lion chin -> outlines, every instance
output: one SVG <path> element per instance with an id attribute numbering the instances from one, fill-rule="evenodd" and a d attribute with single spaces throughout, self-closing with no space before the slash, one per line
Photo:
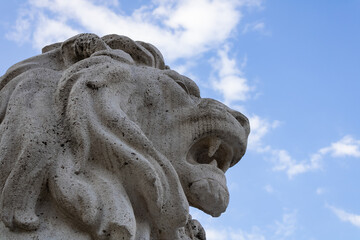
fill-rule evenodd
<path id="1" fill-rule="evenodd" d="M 80 34 L 60 43 L 46 46 L 41 55 L 25 60 L 13 66 L 0 79 L 0 216 L 0 234 L 8 239 L 127 239 L 205 239 L 205 233 L 200 224 L 189 215 L 189 205 L 200 209 L 206 213 L 216 217 L 225 211 L 230 201 L 224 173 L 241 159 L 245 152 L 250 129 L 248 119 L 242 114 L 213 99 L 201 98 L 198 86 L 190 79 L 172 70 L 166 65 L 160 52 L 153 45 L 117 35 L 108 35 L 101 38 L 93 34 Z"/>

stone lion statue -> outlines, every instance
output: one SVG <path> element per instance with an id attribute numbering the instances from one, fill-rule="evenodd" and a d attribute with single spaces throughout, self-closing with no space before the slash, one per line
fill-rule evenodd
<path id="1" fill-rule="evenodd" d="M 165 240 L 182 239 L 205 239 L 205 233 L 200 224 L 189 215 L 189 204 L 213 216 L 218 216 L 225 211 L 229 200 L 229 196 L 224 173 L 241 159 L 245 152 L 249 130 L 248 118 L 213 99 L 200 98 L 199 87 L 191 80 L 170 69 L 165 65 L 161 53 L 151 44 L 132 40 L 125 36 L 108 35 L 101 38 L 93 34 L 80 34 L 65 41 L 45 47 L 42 54 L 15 64 L 0 79 L 0 190 L 0 235 L 2 239 L 157 239 Z"/>

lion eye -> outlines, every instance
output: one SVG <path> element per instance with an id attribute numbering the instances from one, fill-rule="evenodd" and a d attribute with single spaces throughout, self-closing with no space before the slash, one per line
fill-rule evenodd
<path id="1" fill-rule="evenodd" d="M 173 80 L 189 95 L 194 96 L 200 98 L 200 91 L 198 87 L 195 82 L 188 78 L 183 76 L 176 72 L 172 70 L 165 70 L 164 73 Z"/>
<path id="2" fill-rule="evenodd" d="M 174 81 L 182 88 L 183 88 L 183 89 L 187 94 L 191 94 L 190 93 L 187 87 L 184 82 L 177 80 L 178 81 Z"/>

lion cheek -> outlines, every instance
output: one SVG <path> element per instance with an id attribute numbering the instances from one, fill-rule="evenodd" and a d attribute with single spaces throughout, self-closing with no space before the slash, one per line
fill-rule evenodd
<path id="1" fill-rule="evenodd" d="M 229 202 L 229 194 L 228 190 L 226 186 L 225 187 L 217 181 L 213 179 L 201 179 L 201 180 L 194 182 L 190 185 L 189 192 L 190 190 L 189 197 L 192 205 L 202 210 L 206 213 L 214 217 L 217 217 L 221 215 L 221 213 L 225 212 Z"/>

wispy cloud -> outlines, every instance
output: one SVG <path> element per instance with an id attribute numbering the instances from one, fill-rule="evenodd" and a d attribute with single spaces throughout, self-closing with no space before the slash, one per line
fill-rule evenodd
<path id="1" fill-rule="evenodd" d="M 360 158 L 360 140 L 354 139 L 351 135 L 347 135 L 338 141 L 333 143 L 328 147 L 322 149 L 318 152 L 323 155 L 328 154 L 329 154 L 333 157 L 353 157 Z"/>
<path id="2" fill-rule="evenodd" d="M 292 211 L 285 211 L 282 216 L 282 220 L 277 220 L 272 223 L 267 225 L 267 227 L 260 228 L 256 226 L 252 227 L 250 231 L 246 231 L 242 229 L 225 228 L 221 228 L 213 226 L 205 226 L 207 239 L 210 240 L 263 240 L 270 239 L 283 240 L 288 239 L 294 235 L 296 231 L 297 227 L 297 211 L 296 210 Z"/>
<path id="3" fill-rule="evenodd" d="M 256 21 L 256 22 L 245 24 L 245 25 L 242 32 L 244 34 L 251 32 L 256 32 L 260 33 L 264 35 L 266 35 L 270 34 L 269 31 L 266 30 L 266 26 L 264 22 L 262 21 Z"/>
<path id="4" fill-rule="evenodd" d="M 246 232 L 242 230 L 225 229 L 219 230 L 220 229 L 210 228 L 206 230 L 206 236 L 208 240 L 264 240 L 266 239 L 264 235 L 262 234 L 258 228 L 253 228 L 251 232 Z"/>
<path id="5" fill-rule="evenodd" d="M 270 151 L 271 147 L 267 145 L 264 145 L 264 137 L 272 130 L 280 126 L 281 122 L 276 120 L 274 121 L 270 121 L 257 115 L 253 114 L 249 118 L 251 128 L 251 132 L 249 137 L 248 146 L 249 150 L 254 150 L 258 152 L 265 152 Z"/>
<path id="6" fill-rule="evenodd" d="M 285 171 L 290 179 L 297 175 L 311 171 L 313 171 L 318 170 L 322 168 L 322 155 L 318 154 L 314 154 L 309 157 L 310 158 L 302 161 L 299 161 L 293 158 L 286 150 L 270 149 L 269 151 L 271 155 L 271 160 L 274 164 L 273 170 L 276 171 Z"/>
<path id="7" fill-rule="evenodd" d="M 251 128 L 251 132 L 249 138 L 248 149 L 265 155 L 273 164 L 273 171 L 283 171 L 287 174 L 290 179 L 299 174 L 320 169 L 321 167 L 322 154 L 318 153 L 311 155 L 309 159 L 303 161 L 299 161 L 293 158 L 287 150 L 283 149 L 277 149 L 269 145 L 265 144 L 264 138 L 268 135 L 270 131 L 280 126 L 281 122 L 276 120 L 274 121 L 270 121 L 261 117 L 257 115 L 254 115 L 249 118 Z"/>
<path id="8" fill-rule="evenodd" d="M 302 174 L 307 172 L 319 170 L 323 168 L 323 161 L 324 157 L 329 156 L 336 158 L 341 157 L 351 157 L 360 158 L 360 151 L 359 153 L 360 146 L 360 141 L 356 139 L 349 135 L 344 137 L 338 141 L 330 144 L 330 146 L 319 149 L 316 153 L 311 154 L 307 159 L 300 161 L 292 157 L 290 153 L 286 150 L 282 149 L 275 149 L 271 146 L 268 145 L 264 146 L 263 141 L 263 136 L 271 129 L 270 124 L 260 118 L 256 121 L 263 124 L 259 128 L 256 123 L 255 125 L 258 132 L 258 135 L 253 144 L 255 146 L 254 150 L 261 153 L 268 154 L 271 162 L 273 163 L 273 171 L 284 171 L 288 176 L 291 179 L 297 175 Z M 252 123 L 251 118 L 250 119 L 250 123 Z"/>
<path id="9" fill-rule="evenodd" d="M 352 213 L 347 212 L 342 209 L 338 208 L 335 207 L 330 205 L 326 205 L 340 220 L 344 222 L 348 222 L 355 226 L 360 228 L 360 215 L 359 215 Z"/>
<path id="10" fill-rule="evenodd" d="M 186 0 L 172 1 L 154 0 L 151 4 L 142 6 L 128 15 L 121 11 L 115 11 L 112 6 L 119 6 L 118 1 L 64 0 L 28 0 L 27 11 L 21 10 L 14 31 L 7 34 L 8 38 L 17 41 L 25 39 L 32 42 L 34 47 L 41 48 L 45 45 L 57 41 L 62 41 L 76 33 L 83 32 L 91 32 L 101 35 L 115 33 L 128 36 L 136 40 L 148 41 L 156 45 L 164 54 L 169 61 L 180 58 L 190 58 L 215 47 L 227 40 L 234 29 L 239 23 L 242 17 L 242 8 L 247 7 L 260 7 L 261 0 L 200 0 L 196 1 Z"/>
<path id="11" fill-rule="evenodd" d="M 238 63 L 235 58 L 231 58 L 229 55 L 229 46 L 225 45 L 222 49 L 218 50 L 217 54 L 218 54 L 217 58 L 212 59 L 212 65 L 216 72 L 215 76 L 213 76 L 212 83 L 213 88 L 218 91 L 223 95 L 224 101 L 226 104 L 230 104 L 236 101 L 244 101 L 248 99 L 251 88 L 248 83 L 248 82 L 243 73 L 242 70 L 246 63 L 246 58 L 242 64 Z"/>
<path id="12" fill-rule="evenodd" d="M 282 217 L 282 221 L 275 221 L 276 229 L 274 236 L 275 235 L 274 239 L 280 240 L 285 239 L 287 239 L 294 234 L 297 228 L 297 212 L 296 210 L 292 210 L 294 211 L 284 213 Z"/>
<path id="13" fill-rule="evenodd" d="M 321 168 L 322 155 L 318 153 L 311 155 L 309 159 L 300 162 L 293 158 L 287 150 L 281 149 L 276 149 L 270 145 L 265 144 L 264 138 L 268 135 L 270 131 L 280 126 L 281 122 L 276 120 L 274 121 L 270 121 L 261 117 L 257 115 L 252 115 L 249 119 L 251 128 L 251 132 L 249 138 L 248 145 L 248 149 L 254 151 L 258 153 L 265 154 L 270 160 L 274 164 L 273 169 L 275 171 L 285 171 L 290 179 L 296 175 L 310 171 L 313 171 Z"/>

